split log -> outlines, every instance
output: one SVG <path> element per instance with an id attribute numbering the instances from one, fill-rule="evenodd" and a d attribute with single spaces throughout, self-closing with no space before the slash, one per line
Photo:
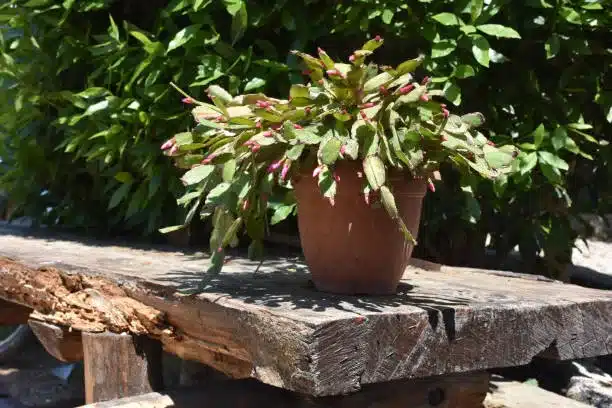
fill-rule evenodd
<path id="1" fill-rule="evenodd" d="M 32 309 L 19 304 L 7 301 L 0 299 L 0 325 L 16 325 L 25 324 L 28 322 L 29 316 L 32 311 Z"/>
<path id="2" fill-rule="evenodd" d="M 28 323 L 34 333 L 47 352 L 57 359 L 64 362 L 76 362 L 83 360 L 83 347 L 80 332 L 71 330 L 69 328 L 61 327 L 33 319 L 30 319 Z"/>

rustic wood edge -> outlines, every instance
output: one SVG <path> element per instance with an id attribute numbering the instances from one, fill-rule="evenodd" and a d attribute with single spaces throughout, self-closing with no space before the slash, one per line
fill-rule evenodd
<path id="1" fill-rule="evenodd" d="M 63 362 L 77 362 L 83 360 L 83 347 L 82 343 L 81 332 L 67 327 L 47 323 L 40 319 L 44 319 L 44 315 L 34 312 L 28 322 L 29 325 L 35 335 L 46 351 L 55 358 Z"/>
<path id="2" fill-rule="evenodd" d="M 249 378 L 252 373 L 252 362 L 236 357 L 219 345 L 209 343 L 190 336 L 169 324 L 164 313 L 132 298 L 120 284 L 110 279 L 99 276 L 87 276 L 67 273 L 55 268 L 43 267 L 35 269 L 12 259 L 0 256 L 0 267 L 10 268 L 11 273 L 0 274 L 0 299 L 11 305 L 17 305 L 18 310 L 36 310 L 36 321 L 53 325 L 70 327 L 75 331 L 97 333 L 108 331 L 114 333 L 128 333 L 136 335 L 146 335 L 161 342 L 164 350 L 183 359 L 194 360 L 210 366 L 233 378 Z M 27 323 L 28 319 L 20 317 L 20 322 Z"/>
<path id="3" fill-rule="evenodd" d="M 33 309 L 17 303 L 8 300 L 0 299 L 0 325 L 15 325 L 26 324 Z"/>

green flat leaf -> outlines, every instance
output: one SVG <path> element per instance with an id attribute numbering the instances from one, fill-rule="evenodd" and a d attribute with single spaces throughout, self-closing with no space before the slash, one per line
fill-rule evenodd
<path id="1" fill-rule="evenodd" d="M 349 158 L 353 160 L 357 159 L 358 157 L 359 149 L 359 145 L 357 141 L 353 139 L 348 139 L 344 145 L 344 155 Z"/>
<path id="2" fill-rule="evenodd" d="M 233 16 L 239 12 L 239 11 L 243 5 L 243 0 L 223 0 L 223 2 L 225 6 L 228 13 Z"/>
<path id="3" fill-rule="evenodd" d="M 128 172 L 120 172 L 116 173 L 114 178 L 118 181 L 122 183 L 130 183 L 134 180 L 133 179 L 132 175 Z"/>
<path id="4" fill-rule="evenodd" d="M 545 48 L 547 59 L 550 59 L 555 57 L 558 53 L 560 49 L 560 40 L 558 35 L 557 34 L 553 34 L 546 42 L 545 44 Z"/>
<path id="5" fill-rule="evenodd" d="M 461 104 L 461 89 L 455 84 L 450 82 L 449 81 L 445 87 L 444 92 L 445 99 L 446 98 L 447 99 L 455 105 L 457 106 Z"/>
<path id="6" fill-rule="evenodd" d="M 295 134 L 298 140 L 303 143 L 306 144 L 317 144 L 321 142 L 321 136 L 306 128 L 307 129 L 297 129 L 295 130 Z"/>
<path id="7" fill-rule="evenodd" d="M 384 164 L 381 159 L 377 156 L 369 156 L 364 159 L 363 165 L 365 174 L 369 184 L 371 188 L 375 191 L 379 190 L 381 186 L 383 186 L 386 181 L 386 172 Z"/>
<path id="8" fill-rule="evenodd" d="M 180 230 L 186 227 L 186 225 L 182 224 L 183 225 L 178 225 L 166 227 L 162 228 L 158 230 L 161 234 L 166 234 Z"/>
<path id="9" fill-rule="evenodd" d="M 244 91 L 247 92 L 260 88 L 266 85 L 266 80 L 256 77 L 250 80 L 245 86 Z"/>
<path id="10" fill-rule="evenodd" d="M 287 151 L 286 155 L 288 159 L 292 161 L 296 161 L 299 159 L 303 152 L 305 145 L 301 144 L 297 144 Z"/>
<path id="11" fill-rule="evenodd" d="M 396 205 L 394 197 L 392 193 L 387 186 L 383 185 L 380 189 L 380 195 L 383 206 L 391 218 L 397 222 L 400 230 L 404 235 L 405 239 L 413 244 L 416 244 L 416 240 L 412 234 L 408 229 L 403 221 L 399 215 Z"/>
<path id="12" fill-rule="evenodd" d="M 580 13 L 579 13 L 575 10 L 569 7 L 561 7 L 561 9 L 559 13 L 564 19 L 570 23 L 579 25 L 582 24 L 582 21 Z"/>
<path id="13" fill-rule="evenodd" d="M 548 133 L 545 128 L 543 124 L 540 124 L 533 133 L 534 141 L 534 143 L 537 149 L 540 145 L 541 145 L 545 137 Z"/>
<path id="14" fill-rule="evenodd" d="M 560 184 L 563 182 L 561 174 L 558 168 L 551 166 L 550 164 L 543 161 L 539 161 L 539 167 L 542 172 L 547 179 L 553 184 Z"/>
<path id="15" fill-rule="evenodd" d="M 208 165 L 202 165 L 195 167 L 183 175 L 181 179 L 185 185 L 190 186 L 188 185 L 198 184 L 209 176 L 214 170 L 216 166 Z"/>
<path id="16" fill-rule="evenodd" d="M 297 205 L 293 204 L 291 205 L 282 205 L 276 208 L 275 211 L 270 220 L 270 224 L 273 225 L 277 224 L 283 221 L 289 217 L 293 212 L 296 206 Z"/>
<path id="17" fill-rule="evenodd" d="M 320 158 L 322 163 L 328 165 L 335 163 L 339 156 L 342 143 L 338 138 L 332 137 L 326 143 L 321 146 L 319 153 Z"/>
<path id="18" fill-rule="evenodd" d="M 446 56 L 450 54 L 455 50 L 457 45 L 455 40 L 442 40 L 441 41 L 435 42 L 432 47 L 431 57 L 435 59 L 436 58 L 440 58 Z"/>
<path id="19" fill-rule="evenodd" d="M 507 166 L 511 163 L 513 159 L 513 155 L 496 148 L 488 145 L 483 146 L 484 157 L 488 165 L 494 169 L 498 169 L 503 168 Z"/>
<path id="20" fill-rule="evenodd" d="M 432 19 L 444 25 L 449 26 L 453 26 L 460 25 L 460 20 L 455 14 L 446 12 L 442 12 L 444 13 L 440 13 L 433 16 Z"/>
<path id="21" fill-rule="evenodd" d="M 296 84 L 291 86 L 290 91 L 290 96 L 292 99 L 301 98 L 307 99 L 311 99 L 309 89 L 306 85 Z"/>
<path id="22" fill-rule="evenodd" d="M 470 10 L 471 22 L 475 22 L 482 13 L 484 6 L 484 0 L 472 0 Z"/>
<path id="23" fill-rule="evenodd" d="M 472 113 L 461 116 L 461 121 L 466 124 L 467 124 L 469 128 L 476 128 L 481 126 L 485 123 L 485 119 L 483 114 L 479 112 L 474 112 L 476 113 Z"/>
<path id="24" fill-rule="evenodd" d="M 456 77 L 462 79 L 474 76 L 475 75 L 475 71 L 473 67 L 469 65 L 462 64 L 457 66 L 453 74 Z"/>
<path id="25" fill-rule="evenodd" d="M 400 76 L 414 72 L 423 62 L 426 56 L 422 55 L 419 55 L 419 57 L 409 60 L 403 62 L 397 66 L 396 71 L 396 75 Z"/>
<path id="26" fill-rule="evenodd" d="M 519 165 L 520 172 L 523 176 L 528 173 L 537 165 L 538 161 L 538 156 L 536 152 L 532 152 L 525 155 L 519 156 Z"/>
<path id="27" fill-rule="evenodd" d="M 124 183 L 116 190 L 115 191 L 111 197 L 110 202 L 109 200 L 108 210 L 110 210 L 118 206 L 127 196 L 131 188 L 131 183 Z"/>
<path id="28" fill-rule="evenodd" d="M 391 9 L 384 9 L 382 13 L 381 20 L 386 24 L 390 24 L 393 19 L 394 13 Z"/>
<path id="29" fill-rule="evenodd" d="M 385 85 L 390 82 L 394 80 L 394 77 L 388 72 L 383 72 L 368 80 L 364 85 L 364 91 L 367 93 L 374 91 L 378 91 L 381 85 Z"/>
<path id="30" fill-rule="evenodd" d="M 512 28 L 497 24 L 484 24 L 482 25 L 478 25 L 476 28 L 480 31 L 488 35 L 494 36 L 500 38 L 511 38 L 520 39 L 521 37 L 517 31 Z"/>
<path id="31" fill-rule="evenodd" d="M 195 24 L 184 28 L 177 32 L 173 39 L 169 42 L 168 47 L 166 53 L 167 53 L 184 45 L 196 36 L 194 35 L 201 29 L 201 24 Z"/>
<path id="32" fill-rule="evenodd" d="M 237 41 L 241 39 L 245 31 L 248 26 L 248 15 L 246 5 L 243 1 L 240 8 L 237 13 L 233 15 L 231 27 L 232 39 L 232 45 L 235 45 Z"/>
<path id="33" fill-rule="evenodd" d="M 231 190 L 231 184 L 226 182 L 222 182 L 214 187 L 208 194 L 206 198 L 205 205 L 218 205 L 222 203 L 224 198 L 225 198 L 225 194 Z"/>
<path id="34" fill-rule="evenodd" d="M 235 242 L 237 242 L 237 233 L 242 225 L 243 219 L 239 216 L 229 227 L 226 231 L 222 241 L 222 247 L 224 248 L 229 245 L 234 246 L 236 245 L 231 245 Z"/>
<path id="35" fill-rule="evenodd" d="M 566 146 L 567 142 L 569 138 L 567 132 L 564 128 L 559 126 L 555 130 L 552 135 L 551 141 L 553 146 L 555 150 L 559 150 Z"/>
<path id="36" fill-rule="evenodd" d="M 228 182 L 228 183 L 232 181 L 236 172 L 237 164 L 236 160 L 232 159 L 229 160 L 223 164 L 222 177 L 223 181 Z"/>
<path id="37" fill-rule="evenodd" d="M 550 152 L 544 151 L 539 151 L 538 153 L 540 161 L 560 170 L 569 170 L 569 166 L 568 163 L 558 156 L 557 156 Z"/>
<path id="38" fill-rule="evenodd" d="M 202 193 L 202 191 L 193 191 L 188 193 L 187 193 L 178 199 L 177 200 L 177 204 L 183 206 L 189 203 L 195 199 L 200 197 Z"/>
<path id="39" fill-rule="evenodd" d="M 473 35 L 472 38 L 473 44 L 472 48 L 472 52 L 477 62 L 485 67 L 489 67 L 490 58 L 489 54 L 490 46 L 487 40 L 483 36 L 479 35 Z"/>
<path id="40" fill-rule="evenodd" d="M 329 168 L 326 167 L 318 176 L 318 185 L 321 192 L 323 196 L 328 198 L 332 198 L 336 195 L 337 187 L 337 183 L 334 178 L 332 173 Z"/>

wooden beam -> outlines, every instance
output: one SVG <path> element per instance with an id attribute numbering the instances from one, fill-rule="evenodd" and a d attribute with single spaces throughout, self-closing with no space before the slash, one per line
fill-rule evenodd
<path id="1" fill-rule="evenodd" d="M 540 276 L 442 266 L 435 270 L 414 266 L 407 269 L 396 296 L 374 297 L 337 296 L 315 291 L 309 280 L 307 269 L 300 258 L 289 256 L 269 258 L 260 265 L 239 257 L 229 259 L 222 275 L 202 286 L 202 271 L 207 270 L 208 261 L 197 255 L 95 242 L 50 234 L 37 237 L 0 226 L 0 254 L 14 259 L 0 259 L 0 297 L 30 306 L 46 315 L 45 321 L 85 331 L 127 332 L 160 339 L 164 349 L 183 358 L 203 362 L 235 378 L 253 377 L 267 384 L 315 396 L 340 395 L 357 391 L 370 384 L 527 364 L 537 355 L 550 355 L 558 359 L 578 359 L 608 354 L 612 347 L 612 293 L 553 281 Z"/>
<path id="2" fill-rule="evenodd" d="M 0 325 L 14 325 L 25 324 L 28 322 L 29 316 L 33 309 L 23 306 L 19 304 L 0 299 Z"/>
<path id="3" fill-rule="evenodd" d="M 373 385 L 366 387 L 358 393 L 346 396 L 315 398 L 289 392 L 273 387 L 247 380 L 203 384 L 193 388 L 186 388 L 160 393 L 152 393 L 116 400 L 87 405 L 80 408 L 108 408 L 112 407 L 149 408 L 171 408 L 225 407 L 258 408 L 262 407 L 277 408 L 415 408 L 481 408 L 488 389 L 488 375 L 484 373 L 467 374 Z"/>
<path id="4" fill-rule="evenodd" d="M 30 319 L 28 323 L 34 333 L 47 352 L 57 359 L 64 362 L 75 362 L 83 360 L 83 347 L 81 337 L 81 332 L 77 331 L 71 331 L 70 329 L 46 323 L 38 320 Z"/>
<path id="5" fill-rule="evenodd" d="M 83 342 L 85 381 L 85 397 L 86 403 L 105 401 L 147 393 L 161 389 L 163 383 L 162 379 L 161 358 L 161 343 L 142 336 L 134 336 L 127 334 L 101 333 L 82 333 Z"/>

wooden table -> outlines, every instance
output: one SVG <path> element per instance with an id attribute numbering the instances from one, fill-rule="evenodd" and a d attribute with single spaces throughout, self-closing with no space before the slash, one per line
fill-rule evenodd
<path id="1" fill-rule="evenodd" d="M 413 390 L 433 407 L 431 390 L 441 390 L 447 406 L 468 407 L 486 391 L 486 369 L 528 364 L 534 357 L 572 359 L 612 354 L 612 293 L 570 285 L 531 275 L 438 266 L 420 262 L 406 270 L 397 296 L 351 297 L 315 292 L 301 258 L 271 257 L 261 264 L 240 258 L 230 259 L 222 274 L 200 288 L 207 261 L 202 255 L 181 253 L 172 250 L 137 248 L 0 226 L 0 298 L 34 309 L 30 319 L 40 327 L 42 322 L 64 333 L 83 332 L 87 401 L 96 402 L 118 393 L 125 396 L 158 388 L 155 381 L 130 389 L 108 384 L 110 394 L 94 389 L 101 374 L 131 361 L 125 383 L 143 370 L 155 371 L 154 356 L 161 348 L 184 359 L 202 362 L 236 379 L 254 378 L 262 383 L 312 397 L 328 397 L 357 393 L 349 398 L 384 394 L 389 406 L 395 406 L 388 387 Z M 449 395 L 465 395 L 453 402 Z M 98 356 L 122 354 L 113 359 Z M 55 338 L 71 337 L 57 334 Z"/>

